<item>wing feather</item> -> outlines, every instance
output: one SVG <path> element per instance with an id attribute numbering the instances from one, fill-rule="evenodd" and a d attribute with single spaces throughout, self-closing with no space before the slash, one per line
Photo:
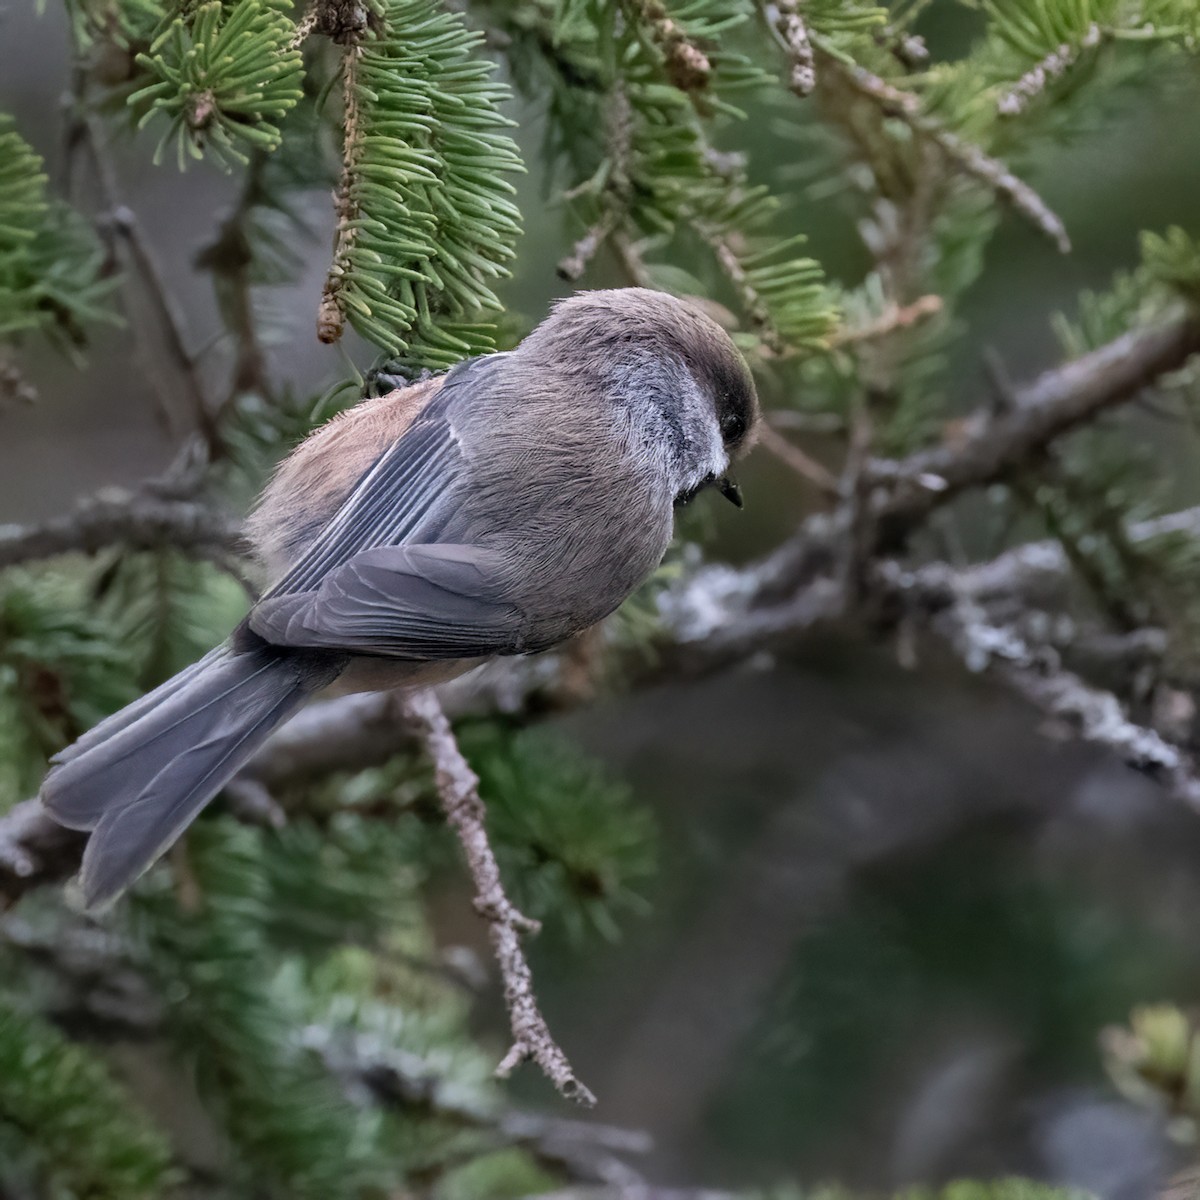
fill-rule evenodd
<path id="1" fill-rule="evenodd" d="M 401 437 L 376 459 L 288 574 L 259 601 L 248 618 L 249 629 L 274 645 L 345 650 L 363 654 L 416 659 L 447 659 L 517 652 L 525 616 L 509 597 L 503 561 L 490 549 L 443 540 L 463 499 L 459 485 L 465 470 L 462 448 L 451 419 L 454 403 L 469 399 L 468 390 L 485 386 L 506 355 L 496 355 L 469 362 L 451 372 L 444 386 Z"/>
<path id="2" fill-rule="evenodd" d="M 253 631 L 276 645 L 345 650 L 363 654 L 424 660 L 484 657 L 495 654 L 520 652 L 525 614 L 504 595 L 501 566 L 492 553 L 475 546 L 417 545 L 379 547 L 361 552 L 330 573 L 316 591 L 270 598 L 257 605 L 249 620 Z"/>

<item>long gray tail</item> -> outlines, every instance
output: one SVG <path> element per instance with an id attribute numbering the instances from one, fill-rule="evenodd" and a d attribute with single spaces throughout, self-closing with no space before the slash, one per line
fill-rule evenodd
<path id="1" fill-rule="evenodd" d="M 53 818 L 67 827 L 93 831 L 84 853 L 81 882 L 88 907 L 100 907 L 112 901 L 150 867 L 253 754 L 275 727 L 292 716 L 314 690 L 327 684 L 338 671 L 323 669 L 308 656 L 290 656 L 265 648 L 240 653 L 222 646 L 139 700 L 98 725 L 56 757 L 41 791 L 41 800 Z"/>

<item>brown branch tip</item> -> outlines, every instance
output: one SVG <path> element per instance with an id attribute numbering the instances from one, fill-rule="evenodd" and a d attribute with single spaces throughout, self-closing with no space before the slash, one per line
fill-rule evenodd
<path id="1" fill-rule="evenodd" d="M 541 924 L 523 915 L 507 897 L 485 826 L 486 811 L 478 790 L 478 778 L 461 752 L 449 722 L 434 692 L 426 690 L 406 696 L 404 703 L 405 718 L 418 733 L 435 768 L 437 790 L 444 813 L 459 838 L 475 888 L 474 908 L 489 922 L 490 938 L 502 978 L 514 1043 L 496 1069 L 497 1076 L 504 1079 L 525 1060 L 533 1060 L 562 1095 L 588 1108 L 597 1102 L 592 1092 L 577 1078 L 567 1058 L 554 1039 L 538 1006 L 531 972 L 521 944 L 521 934 L 538 932 Z"/>

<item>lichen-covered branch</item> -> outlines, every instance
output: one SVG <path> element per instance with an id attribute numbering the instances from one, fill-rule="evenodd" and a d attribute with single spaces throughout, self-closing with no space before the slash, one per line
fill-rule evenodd
<path id="1" fill-rule="evenodd" d="M 419 1056 L 395 1050 L 382 1051 L 377 1045 L 364 1045 L 365 1039 L 323 1026 L 311 1026 L 304 1032 L 304 1044 L 319 1055 L 329 1071 L 355 1099 L 364 1094 L 379 1106 L 412 1114 L 427 1112 L 450 1124 L 492 1134 L 498 1144 L 524 1148 L 545 1168 L 572 1181 L 620 1186 L 641 1184 L 641 1175 L 624 1161 L 624 1156 L 646 1155 L 653 1146 L 650 1136 L 641 1131 L 486 1105 L 463 1095 L 461 1090 L 432 1070 Z"/>
<path id="2" fill-rule="evenodd" d="M 69 878 L 78 868 L 86 835 L 61 827 L 47 815 L 37 800 L 19 802 L 0 818 L 0 912 L 7 908 L 32 887 Z"/>
<path id="3" fill-rule="evenodd" d="M 319 305 L 317 321 L 317 337 L 324 343 L 334 343 L 341 338 L 346 319 L 343 292 L 346 277 L 351 268 L 351 255 L 358 232 L 356 221 L 358 210 L 356 198 L 357 165 L 361 135 L 357 93 L 358 47 L 352 42 L 346 47 L 343 57 L 343 152 L 342 173 L 335 199 L 335 213 L 337 220 L 335 249 Z"/>
<path id="4" fill-rule="evenodd" d="M 1099 45 L 1103 35 L 1099 25 L 1092 23 L 1078 44 L 1063 43 L 1028 71 L 1008 90 L 997 100 L 997 109 L 1002 116 L 1015 116 L 1021 114 L 1034 99 L 1042 94 L 1051 82 L 1063 76 L 1079 59 L 1085 51 Z"/>
<path id="5" fill-rule="evenodd" d="M 1108 748 L 1129 766 L 1153 777 L 1169 794 L 1200 811 L 1200 781 L 1192 755 L 1151 729 L 1133 722 L 1112 693 L 1092 686 L 1064 667 L 1051 647 L 1030 645 L 1014 628 L 992 622 L 982 607 L 963 593 L 953 570 L 939 562 L 912 572 L 887 564 L 880 573 L 897 595 L 922 611 L 930 627 L 949 642 L 970 671 L 992 675 L 1047 716 L 1064 724 L 1082 739 Z"/>

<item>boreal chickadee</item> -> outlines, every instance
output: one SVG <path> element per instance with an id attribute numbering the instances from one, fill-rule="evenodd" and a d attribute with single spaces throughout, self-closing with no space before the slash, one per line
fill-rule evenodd
<path id="1" fill-rule="evenodd" d="M 104 721 L 57 756 L 40 795 L 51 816 L 67 827 L 92 831 L 83 859 L 82 887 L 89 906 L 110 902 L 155 861 L 276 728 L 317 691 L 336 681 L 346 689 L 419 686 L 447 679 L 492 656 L 533 653 L 552 647 L 607 616 L 659 565 L 673 533 L 673 509 L 710 485 L 741 506 L 728 468 L 750 440 L 759 416 L 755 390 L 747 365 L 724 330 L 696 307 L 665 294 L 634 288 L 580 293 L 562 302 L 515 350 L 469 360 L 441 375 L 361 403 L 317 430 L 280 465 L 248 521 L 248 534 L 265 567 L 270 585 L 228 641 L 151 693 Z"/>

